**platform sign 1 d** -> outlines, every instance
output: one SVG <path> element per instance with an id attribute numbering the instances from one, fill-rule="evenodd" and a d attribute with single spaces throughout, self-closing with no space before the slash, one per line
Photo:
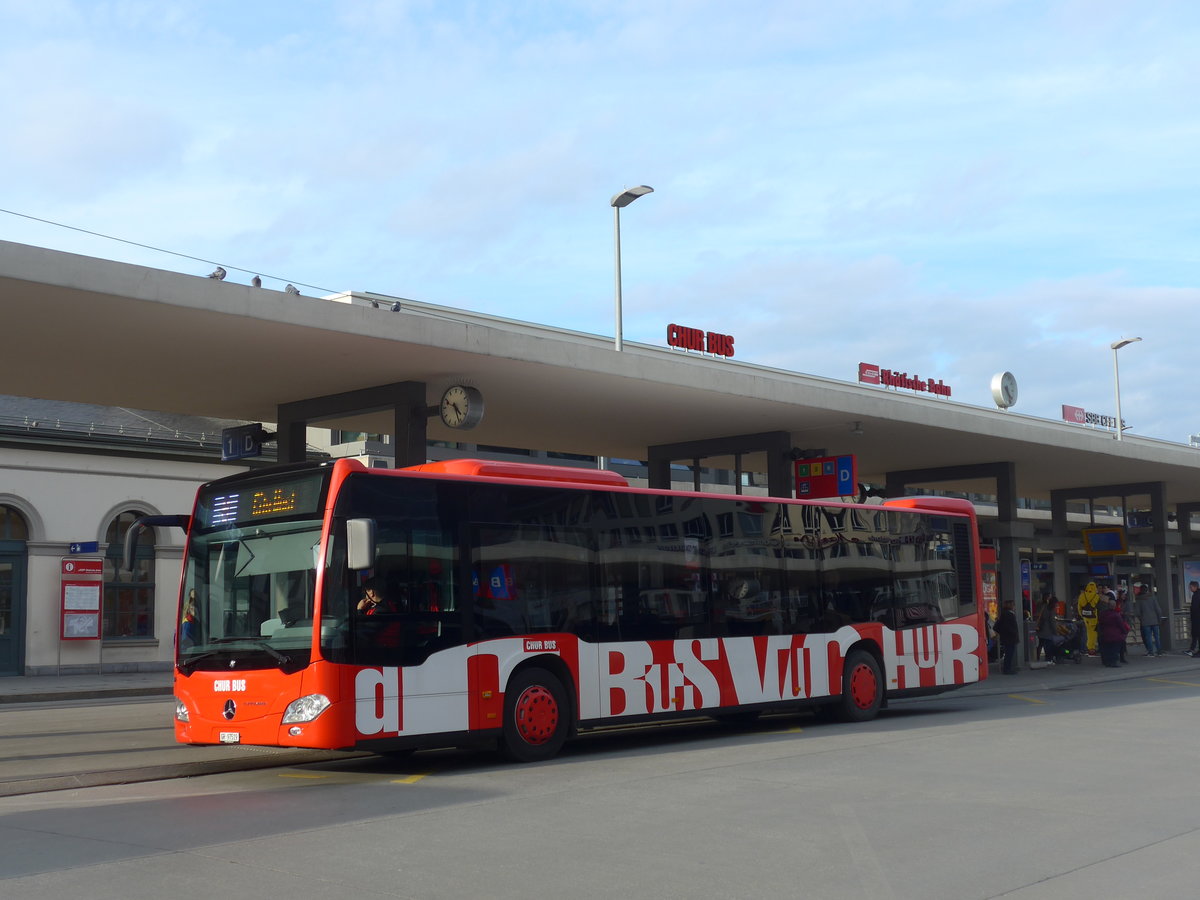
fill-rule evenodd
<path id="1" fill-rule="evenodd" d="M 855 455 L 835 456 L 798 460 L 795 464 L 796 497 L 803 499 L 812 499 L 853 496 L 858 493 Z"/>
<path id="2" fill-rule="evenodd" d="M 245 425 L 222 429 L 222 461 L 229 461 L 245 458 L 261 456 L 263 443 L 274 438 L 274 435 L 267 433 L 259 422 Z"/>

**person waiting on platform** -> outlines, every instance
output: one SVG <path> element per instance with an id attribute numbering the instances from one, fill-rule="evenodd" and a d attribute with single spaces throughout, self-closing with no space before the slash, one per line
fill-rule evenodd
<path id="1" fill-rule="evenodd" d="M 1125 642 L 1130 627 L 1117 609 L 1115 601 L 1106 597 L 1100 600 L 1097 630 L 1100 654 L 1103 665 L 1107 667 L 1120 667 L 1120 648 Z"/>
<path id="2" fill-rule="evenodd" d="M 1017 675 L 1016 662 L 1016 656 L 1018 644 L 1020 639 L 1019 628 L 1012 601 L 1004 601 L 1002 612 L 995 623 L 995 630 L 1000 647 L 1002 664 L 1002 674 L 1011 675 Z"/>
<path id="3" fill-rule="evenodd" d="M 1141 634 L 1147 657 L 1162 656 L 1161 644 L 1160 623 L 1164 617 L 1154 594 L 1145 587 L 1142 583 L 1134 585 L 1136 608 L 1140 621 Z"/>
<path id="4" fill-rule="evenodd" d="M 1053 665 L 1055 654 L 1055 639 L 1058 635 L 1057 598 L 1052 594 L 1045 594 L 1042 599 L 1042 603 L 1036 623 L 1037 635 L 1039 642 L 1039 649 L 1048 665 Z"/>

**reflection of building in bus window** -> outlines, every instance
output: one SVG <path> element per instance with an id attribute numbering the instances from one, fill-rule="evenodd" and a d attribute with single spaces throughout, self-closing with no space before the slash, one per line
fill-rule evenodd
<path id="1" fill-rule="evenodd" d="M 735 576 L 727 582 L 724 590 L 725 600 L 725 608 L 724 613 L 730 636 L 751 635 L 767 633 L 770 615 L 772 611 L 768 594 L 762 590 L 761 582 L 754 576 Z"/>

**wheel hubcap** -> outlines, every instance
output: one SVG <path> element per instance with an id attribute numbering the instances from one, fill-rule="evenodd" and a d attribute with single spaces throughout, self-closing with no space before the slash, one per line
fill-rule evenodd
<path id="1" fill-rule="evenodd" d="M 877 683 L 873 670 L 868 665 L 860 664 L 855 667 L 851 674 L 850 681 L 850 690 L 851 698 L 857 707 L 861 709 L 869 709 L 875 702 Z"/>
<path id="2" fill-rule="evenodd" d="M 532 685 L 524 690 L 518 698 L 514 706 L 515 721 L 518 732 L 524 740 L 530 744 L 538 745 L 546 743 L 554 734 L 557 727 L 559 716 L 558 706 L 553 694 L 541 685 Z"/>

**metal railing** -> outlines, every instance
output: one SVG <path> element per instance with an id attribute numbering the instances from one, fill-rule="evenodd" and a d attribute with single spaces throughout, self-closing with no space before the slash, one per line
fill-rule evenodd
<path id="1" fill-rule="evenodd" d="M 191 432 L 151 423 L 143 424 L 112 424 L 96 422 L 74 422 L 57 418 L 28 416 L 0 416 L 0 430 L 11 432 L 22 431 L 41 435 L 62 434 L 121 438 L 149 442 L 171 441 L 193 444 L 203 447 L 220 447 L 221 431 L 205 432 Z"/>

